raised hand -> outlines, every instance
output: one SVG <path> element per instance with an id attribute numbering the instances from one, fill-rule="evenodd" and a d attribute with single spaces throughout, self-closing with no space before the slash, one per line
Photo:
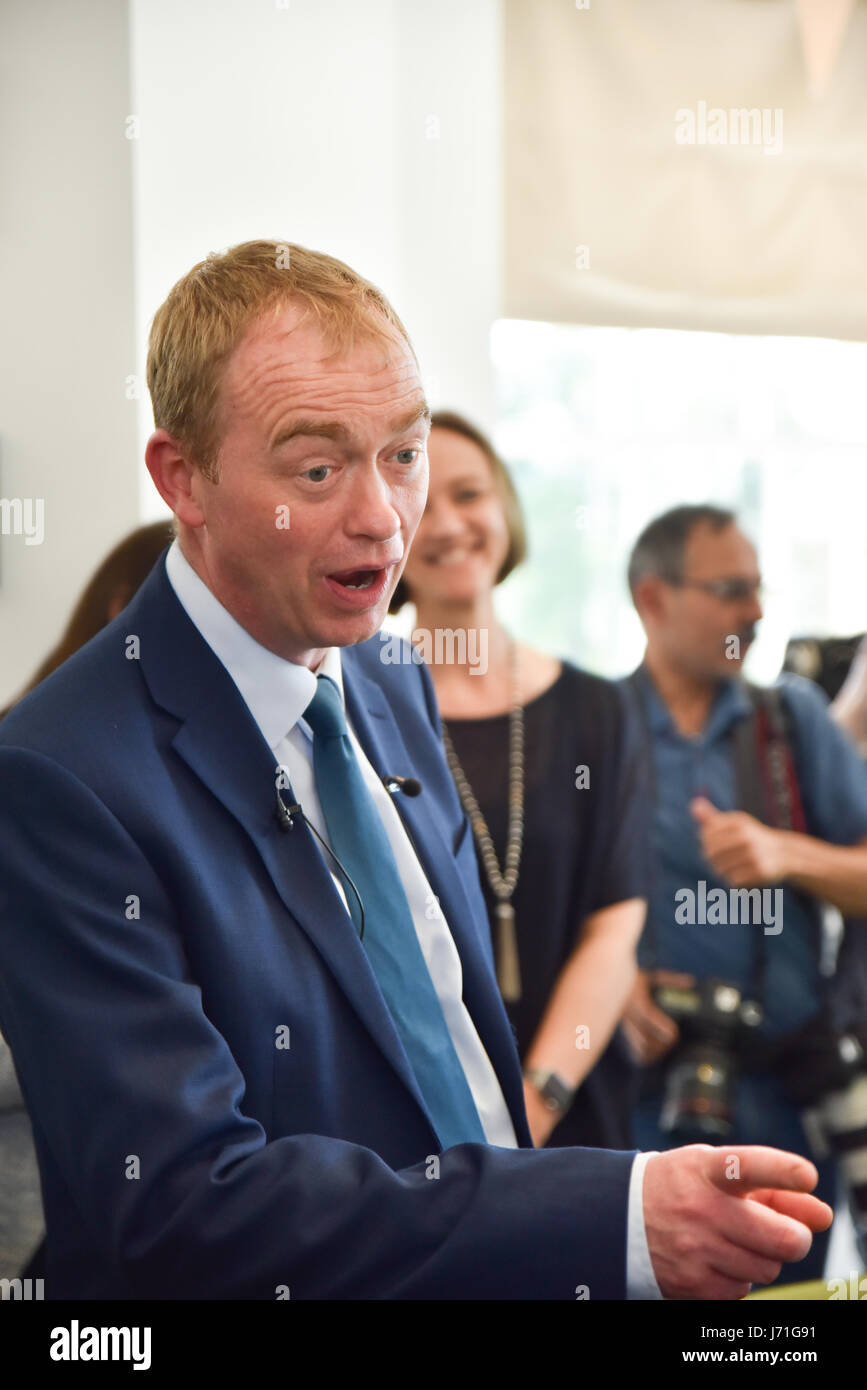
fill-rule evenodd
<path id="1" fill-rule="evenodd" d="M 703 855 L 716 874 L 735 887 L 762 886 L 781 882 L 788 870 L 787 832 L 770 827 L 743 811 L 721 812 L 705 797 L 696 797 L 690 804 L 690 810 L 698 825 Z"/>

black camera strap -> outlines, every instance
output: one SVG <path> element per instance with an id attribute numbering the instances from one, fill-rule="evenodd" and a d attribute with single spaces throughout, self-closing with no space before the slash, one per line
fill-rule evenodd
<path id="1" fill-rule="evenodd" d="M 736 778 L 741 808 L 767 824 L 777 828 L 805 833 L 807 828 L 795 761 L 790 717 L 779 687 L 761 688 L 746 682 L 741 683 L 752 704 L 752 716 L 738 722 L 733 733 Z"/>

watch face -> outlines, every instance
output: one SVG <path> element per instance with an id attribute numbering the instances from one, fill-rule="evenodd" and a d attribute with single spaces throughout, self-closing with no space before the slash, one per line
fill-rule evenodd
<path id="1" fill-rule="evenodd" d="M 558 1077 L 552 1074 L 547 1080 L 541 1092 L 549 1109 L 564 1112 L 568 1109 L 572 1098 L 572 1093 Z"/>
<path id="2" fill-rule="evenodd" d="M 528 1070 L 525 1074 L 538 1093 L 544 1104 L 549 1110 L 563 1114 L 570 1108 L 574 1095 L 574 1090 L 565 1084 L 555 1073 L 536 1068 Z"/>

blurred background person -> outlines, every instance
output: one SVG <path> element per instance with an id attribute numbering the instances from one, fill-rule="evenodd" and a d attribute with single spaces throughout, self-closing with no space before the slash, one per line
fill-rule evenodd
<path id="1" fill-rule="evenodd" d="M 867 919 L 846 916 L 826 906 L 824 920 L 832 971 L 828 986 L 832 1028 L 828 1032 L 805 1039 L 803 1074 L 808 1083 L 814 1074 L 820 1077 L 830 1098 L 824 1108 L 839 1115 L 841 1130 L 837 1143 L 858 1253 L 864 1269 L 867 1265 L 867 1081 L 864 1075 L 864 1060 L 867 1055 Z M 852 740 L 862 760 L 867 761 L 867 640 L 862 633 L 853 637 L 809 635 L 792 638 L 787 645 L 783 668 L 812 680 L 831 702 L 827 712 Z M 816 1116 L 821 1130 L 828 1126 L 821 1113 Z"/>
<path id="2" fill-rule="evenodd" d="M 122 611 L 145 579 L 163 550 L 172 542 L 174 534 L 172 522 L 160 521 L 133 530 L 105 557 L 84 588 L 57 643 L 43 660 L 15 699 L 0 712 L 2 716 Z"/>
<path id="3" fill-rule="evenodd" d="M 535 1144 L 627 1147 L 629 1067 L 614 1031 L 635 973 L 635 948 L 645 911 L 647 839 L 646 792 L 639 731 L 627 714 L 627 702 L 615 685 L 514 639 L 496 616 L 493 590 L 526 556 L 522 513 L 509 473 L 485 436 L 459 414 L 434 413 L 429 443 L 430 485 L 426 508 L 391 606 L 395 612 L 409 599 L 416 609 L 413 639 L 428 657 L 441 711 L 446 754 L 473 831 L 491 925 L 498 978 L 524 1068 L 527 1111 Z"/>
<path id="4" fill-rule="evenodd" d="M 27 1273 L 36 1277 L 41 1273 L 40 1256 L 44 1224 L 38 1170 L 29 1120 L 7 1043 L 0 1037 L 0 1278 L 16 1278 L 29 1258 Z M 20 700 L 121 612 L 148 574 L 163 550 L 171 543 L 174 534 L 172 523 L 165 521 L 138 528 L 122 540 L 101 563 L 85 587 L 58 642 L 20 693 Z M 12 708 L 9 704 L 0 717 Z"/>
<path id="5" fill-rule="evenodd" d="M 757 554 L 730 510 L 698 504 L 675 508 L 649 523 L 634 545 L 629 564 L 629 586 L 648 639 L 644 660 L 629 681 L 641 703 L 652 747 L 655 795 L 653 888 L 639 953 L 640 971 L 625 1011 L 624 1028 L 637 1058 L 648 1067 L 635 1117 L 635 1137 L 641 1148 L 660 1149 L 691 1141 L 769 1144 L 815 1157 L 801 1117 L 810 1100 L 803 1086 L 813 1057 L 821 1070 L 828 1000 L 822 962 L 822 901 L 857 916 L 867 911 L 867 775 L 853 747 L 828 716 L 825 697 L 805 680 L 789 674 L 775 691 L 746 686 L 739 674 L 762 615 Z M 780 893 L 759 895 L 762 913 L 732 911 L 730 888 L 780 887 Z M 803 1266 L 803 1277 L 821 1277 L 828 1237 L 819 1237 Z M 834 1164 L 821 1162 L 819 1191 L 833 1204 Z M 697 907 L 716 891 L 717 913 Z"/>
<path id="6" fill-rule="evenodd" d="M 841 728 L 845 729 L 858 748 L 862 757 L 867 759 L 867 636 L 861 640 L 842 686 L 830 706 L 830 713 Z"/>

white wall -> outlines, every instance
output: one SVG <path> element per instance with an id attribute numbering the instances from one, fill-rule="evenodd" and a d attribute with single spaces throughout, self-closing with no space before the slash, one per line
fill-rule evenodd
<path id="1" fill-rule="evenodd" d="M 0 367 L 0 498 L 44 498 L 46 535 L 42 546 L 25 546 L 23 536 L 0 536 L 0 703 L 13 696 L 56 640 L 85 581 L 116 540 L 140 522 L 165 514 L 140 458 L 153 421 L 143 379 L 149 318 L 176 279 L 211 250 L 260 235 L 298 241 L 338 255 L 380 285 L 394 301 L 416 344 L 432 403 L 460 407 L 486 425 L 494 424 L 487 331 L 500 310 L 500 0 L 288 0 L 132 0 L 128 8 L 121 0 L 1 0 L 0 101 L 4 216 L 0 229 L 0 289 L 4 311 Z M 139 405 L 125 395 L 129 375 L 140 377 Z M 138 117 L 138 139 L 127 139 L 129 115 Z"/>
<path id="2" fill-rule="evenodd" d="M 133 108 L 142 121 L 134 159 L 138 369 L 142 377 L 149 319 L 175 280 L 210 251 L 262 235 L 309 245 L 345 259 L 389 294 L 413 337 L 433 403 L 455 405 L 492 424 L 488 331 L 500 303 L 499 0 L 363 0 L 291 0 L 287 6 L 231 0 L 132 0 Z M 148 517 L 163 515 L 162 505 L 142 468 L 142 508 Z M 140 410 L 140 445 L 153 426 L 146 396 Z"/>
<path id="3" fill-rule="evenodd" d="M 129 109 L 127 8 L 113 0 L 39 0 L 4 0 L 0 8 L 0 93 L 2 217 L 0 232 L 0 498 L 43 499 L 45 535 L 42 545 L 26 545 L 23 535 L 0 535 L 0 704 L 15 694 L 60 635 L 73 599 L 107 548 L 137 523 L 135 406 L 125 398 L 125 377 L 134 370 L 130 149 L 123 130 Z"/>

